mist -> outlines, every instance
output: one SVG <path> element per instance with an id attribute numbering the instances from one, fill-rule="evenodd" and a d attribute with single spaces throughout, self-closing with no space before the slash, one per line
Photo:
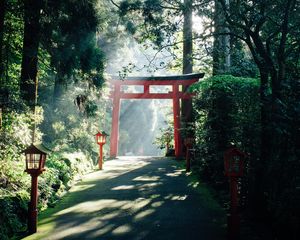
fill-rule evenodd
<path id="1" fill-rule="evenodd" d="M 120 135 L 119 140 L 119 155 L 153 156 L 160 156 L 164 155 L 164 151 L 157 146 L 153 143 L 155 139 L 160 133 L 160 128 L 167 128 L 166 118 L 167 114 L 163 111 L 160 110 L 164 109 L 171 110 L 171 100 L 154 100 L 145 99 L 141 100 L 125 100 L 121 101 L 120 127 L 119 130 Z"/>
<path id="2" fill-rule="evenodd" d="M 164 149 L 161 149 L 153 143 L 160 134 L 161 129 L 168 129 L 167 119 L 172 111 L 172 101 L 169 99 L 139 99 L 131 100 L 122 98 L 120 106 L 119 131 L 118 155 L 153 156 L 161 156 L 165 154 Z M 109 47 L 105 50 L 107 58 L 107 71 L 108 77 L 116 80 L 120 79 L 119 75 L 126 76 L 155 76 L 162 75 L 162 76 L 174 74 L 166 71 L 166 65 L 172 60 L 169 54 L 165 52 L 161 52 L 157 55 L 157 51 L 147 45 L 147 49 L 142 45 L 138 44 L 132 37 L 128 36 L 121 45 L 116 44 L 113 52 Z M 130 86 L 132 92 L 140 92 L 139 86 Z M 166 91 L 163 86 L 155 91 L 160 92 Z M 129 87 L 121 88 L 126 91 Z"/>

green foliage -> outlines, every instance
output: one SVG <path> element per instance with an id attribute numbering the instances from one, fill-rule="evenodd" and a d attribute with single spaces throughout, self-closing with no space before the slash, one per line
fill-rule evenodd
<path id="1" fill-rule="evenodd" d="M 257 78 L 259 74 L 258 73 L 258 69 L 249 52 L 249 51 L 246 50 L 241 41 L 232 37 L 231 40 L 231 51 L 230 55 L 231 61 L 230 69 L 229 71 L 231 75 L 239 77 L 246 77 Z"/>
<path id="2" fill-rule="evenodd" d="M 197 92 L 197 97 L 194 102 L 194 106 L 196 111 L 196 139 L 199 153 L 196 161 L 198 165 L 201 175 L 216 185 L 225 184 L 225 179 L 223 173 L 223 154 L 226 148 L 231 144 L 235 145 L 245 152 L 250 153 L 252 159 L 248 159 L 249 164 L 253 164 L 257 158 L 259 153 L 259 110 L 259 83 L 257 79 L 233 77 L 231 76 L 215 76 L 200 82 L 192 86 L 192 91 Z"/>
<path id="3" fill-rule="evenodd" d="M 60 102 L 57 108 L 53 109 L 51 94 L 51 90 L 47 88 L 41 89 L 41 95 L 43 99 L 43 103 L 45 110 L 45 119 L 41 126 L 42 131 L 45 133 L 43 139 L 50 147 L 56 151 L 62 152 L 65 151 L 69 153 L 80 151 L 83 152 L 90 161 L 97 161 L 98 149 L 97 145 L 95 143 L 94 135 L 100 127 L 102 131 L 110 132 L 110 128 L 104 128 L 105 119 L 108 114 L 107 102 L 104 98 L 100 98 L 98 91 L 92 88 L 88 90 L 86 84 L 78 84 L 69 85 L 69 89 L 62 96 L 63 101 Z M 81 95 L 80 104 L 77 103 L 76 98 Z M 105 89 L 102 90 L 102 95 L 105 96 Z"/>
<path id="4" fill-rule="evenodd" d="M 1 54 L 0 93 L 1 122 L 0 135 L 0 239 L 8 239 L 19 232 L 25 230 L 27 210 L 27 205 L 30 189 L 30 178 L 24 171 L 24 157 L 22 152 L 31 142 L 31 131 L 33 119 L 39 127 L 36 132 L 36 141 L 43 141 L 55 150 L 49 156 L 46 164 L 47 169 L 39 178 L 39 209 L 41 210 L 54 205 L 75 180 L 79 179 L 81 175 L 93 168 L 93 163 L 97 158 L 98 151 L 93 135 L 99 122 L 94 120 L 104 116 L 105 108 L 99 110 L 99 94 L 91 93 L 96 89 L 100 89 L 104 82 L 103 74 L 104 70 L 104 54 L 97 44 L 96 34 L 99 22 L 108 20 L 99 17 L 96 6 L 97 1 L 53 1 L 43 2 L 40 21 L 41 25 L 41 32 L 38 57 L 39 63 L 39 95 L 42 101 L 38 102 L 44 107 L 37 107 L 37 114 L 33 115 L 20 98 L 20 82 L 24 26 L 24 1 L 16 0 L 7 0 L 3 27 L 1 24 L 1 43 L 0 48 Z M 77 82 L 74 93 L 64 97 L 68 99 L 65 105 L 58 105 L 54 112 L 52 95 L 55 89 L 49 87 L 58 81 L 64 87 L 71 82 Z M 73 103 L 75 97 L 78 92 L 89 95 L 83 112 L 79 111 Z M 85 82 L 84 86 L 79 83 Z"/>
<path id="5" fill-rule="evenodd" d="M 298 203 L 300 200 L 300 194 L 299 190 L 300 182 L 299 174 L 300 168 L 300 153 L 299 149 L 300 123 L 300 104 L 299 100 L 300 92 L 300 86 L 299 81 L 292 80 L 288 80 L 282 88 L 282 99 L 273 105 L 276 106 L 276 114 L 274 114 L 274 122 L 270 123 L 269 127 L 272 131 L 273 146 L 268 163 L 264 168 L 264 181 L 262 185 L 265 196 L 266 204 L 272 216 L 272 223 L 277 235 L 284 239 L 287 235 L 289 239 L 296 239 L 299 234 L 300 208 Z"/>
<path id="6" fill-rule="evenodd" d="M 156 144 L 160 149 L 164 149 L 167 148 L 168 145 L 170 148 L 174 139 L 173 138 L 173 131 L 172 127 L 169 127 L 164 129 L 160 128 L 160 135 L 155 138 L 154 144 Z"/>
<path id="7" fill-rule="evenodd" d="M 87 115 L 78 111 L 73 103 L 73 98 L 77 92 L 75 92 L 65 104 L 64 109 L 70 110 L 61 112 L 55 114 L 51 114 L 52 108 L 48 109 L 44 102 L 45 110 L 43 112 L 41 107 L 37 108 L 37 113 L 35 117 L 38 124 L 42 122 L 44 114 L 46 119 L 40 127 L 45 134 L 45 140 L 50 139 L 52 144 L 48 143 L 55 151 L 48 156 L 46 164 L 46 170 L 39 178 L 39 209 L 43 210 L 54 205 L 76 180 L 85 173 L 93 168 L 93 161 L 97 161 L 98 150 L 94 140 L 93 129 L 95 128 L 90 128 L 94 118 L 90 120 L 85 119 Z M 13 111 L 9 112 L 5 111 L 3 115 L 3 124 L 0 133 L 0 220 L 0 239 L 7 239 L 11 237 L 15 234 L 26 229 L 27 204 L 30 190 L 30 177 L 24 171 L 25 165 L 23 151 L 31 142 L 31 132 L 30 128 L 33 120 L 30 114 L 23 114 Z M 104 115 L 103 110 L 95 109 L 96 104 L 91 101 L 90 113 L 89 116 L 93 113 L 96 118 Z M 37 130 L 37 139 L 41 139 L 41 132 Z M 75 107 L 70 109 L 70 105 Z M 51 130 L 53 125 L 53 133 Z M 47 124 L 50 123 L 51 127 Z"/>
<path id="8" fill-rule="evenodd" d="M 42 210 L 55 205 L 56 203 L 71 186 L 72 186 L 73 182 L 82 176 L 83 174 L 92 169 L 92 164 L 89 159 L 86 159 L 86 156 L 81 152 L 77 152 L 69 153 L 63 152 L 65 153 L 52 153 L 48 158 L 46 164 L 46 171 L 40 176 L 39 181 L 39 208 Z"/>
<path id="9" fill-rule="evenodd" d="M 44 49 L 49 53 L 51 60 L 50 62 L 51 68 L 57 72 L 58 82 L 61 84 L 66 84 L 71 80 L 70 75 L 81 80 L 92 79 L 90 83 L 97 87 L 101 87 L 103 83 L 104 59 L 104 55 L 100 48 L 96 44 L 96 33 L 99 22 L 98 16 L 96 10 L 96 1 L 54 1 L 44 5 L 45 14 L 41 17 L 43 33 L 41 39 L 41 43 Z M 82 74 L 88 75 L 84 78 Z"/>
<path id="10" fill-rule="evenodd" d="M 255 79 L 226 76 L 215 76 L 193 85 L 191 89 L 197 93 L 194 105 L 196 111 L 195 132 L 196 130 L 197 151 L 194 169 L 198 171 L 202 177 L 211 183 L 219 190 L 228 189 L 227 180 L 224 176 L 223 154 L 231 143 L 249 155 L 245 161 L 245 175 L 241 181 L 241 200 L 242 208 L 257 214 L 262 214 L 262 209 L 257 212 L 257 194 L 258 188 L 264 189 L 264 209 L 278 237 L 284 240 L 288 233 L 289 239 L 296 239 L 299 220 L 299 210 L 298 204 L 300 197 L 298 188 L 299 182 L 298 172 L 300 168 L 299 157 L 299 118 L 300 114 L 299 101 L 299 83 L 295 81 L 290 81 L 283 87 L 282 98 L 277 104 L 275 119 L 268 126 L 272 133 L 273 148 L 269 155 L 269 161 L 264 165 L 260 160 L 261 147 L 260 110 L 259 81 Z M 263 171 L 261 180 L 257 186 L 257 175 L 262 167 Z"/>
<path id="11" fill-rule="evenodd" d="M 24 229 L 25 225 L 24 224 L 27 220 L 27 203 L 29 200 L 29 193 L 24 190 L 13 194 L 8 194 L 4 196 L 0 193 L 0 210 L 1 208 L 0 215 L 0 238 L 4 240 L 9 239 L 12 235 L 17 233 Z"/>
<path id="12" fill-rule="evenodd" d="M 0 239 L 7 239 L 11 236 L 24 228 L 26 222 L 27 204 L 29 197 L 28 189 L 30 182 L 26 173 L 24 173 L 24 159 L 22 151 L 28 144 L 30 139 L 30 124 L 31 119 L 28 114 L 20 114 L 16 112 L 9 112 L 11 113 L 4 112 L 2 129 L 0 131 Z"/>
<path id="13" fill-rule="evenodd" d="M 135 38 L 142 42 L 146 42 L 149 40 L 158 46 L 163 46 L 165 42 L 172 42 L 171 36 L 178 31 L 178 27 L 181 21 L 175 18 L 180 14 L 180 9 L 176 7 L 167 9 L 168 4 L 163 1 L 158 0 L 132 1 L 125 0 L 120 3 L 119 12 L 120 17 L 122 17 L 123 23 L 131 34 L 135 34 Z M 173 8 L 173 11 L 169 10 Z"/>
<path id="14" fill-rule="evenodd" d="M 1 50 L 2 52 L 3 60 L 4 70 L 4 74 L 0 73 L 0 81 L 1 85 L 0 88 L 5 88 L 10 90 L 17 91 L 19 78 L 21 71 L 22 52 L 23 36 L 23 5 L 23 1 L 17 0 L 6 0 L 6 8 L 4 25 L 3 32 L 3 45 Z"/>

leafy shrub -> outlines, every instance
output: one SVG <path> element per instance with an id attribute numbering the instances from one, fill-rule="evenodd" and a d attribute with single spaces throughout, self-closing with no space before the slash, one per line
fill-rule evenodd
<path id="1" fill-rule="evenodd" d="M 248 174 L 251 168 L 250 164 L 254 163 L 259 155 L 259 113 L 259 84 L 257 79 L 235 77 L 226 75 L 212 77 L 193 85 L 191 90 L 198 94 L 194 102 L 194 106 L 196 117 L 195 127 L 198 150 L 198 154 L 196 158 L 196 163 L 202 176 L 216 185 L 222 185 L 226 184 L 224 176 L 223 156 L 224 152 L 230 144 L 234 144 L 243 151 L 249 153 L 251 157 L 248 159 L 247 166 Z"/>
<path id="2" fill-rule="evenodd" d="M 28 208 L 27 203 L 30 197 L 27 191 L 21 191 L 14 194 L 3 196 L 3 194 L 0 198 L 0 218 L 1 222 L 0 227 L 0 239 L 10 239 L 10 236 L 20 231 L 25 229 L 25 224 L 23 224 L 27 222 L 27 210 Z"/>

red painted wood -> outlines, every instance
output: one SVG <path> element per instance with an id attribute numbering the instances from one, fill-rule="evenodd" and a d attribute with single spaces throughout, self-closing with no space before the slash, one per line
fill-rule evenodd
<path id="1" fill-rule="evenodd" d="M 144 85 L 144 94 L 150 94 L 150 85 Z"/>
<path id="2" fill-rule="evenodd" d="M 120 85 L 115 85 L 113 103 L 112 124 L 111 132 L 110 151 L 110 157 L 116 157 L 117 155 L 118 147 L 118 143 L 119 125 L 119 121 L 120 103 Z"/>
<path id="3" fill-rule="evenodd" d="M 155 85 L 171 85 L 175 84 L 180 85 L 190 85 L 198 81 L 200 79 L 196 78 L 195 79 L 183 80 L 145 80 L 112 80 L 108 81 L 112 84 L 117 85 L 142 85 L 146 86 Z"/>
<path id="4" fill-rule="evenodd" d="M 99 149 L 99 158 L 98 162 L 99 170 L 102 170 L 103 168 L 103 144 L 99 145 L 100 148 Z"/>
<path id="5" fill-rule="evenodd" d="M 125 93 L 121 92 L 120 94 L 120 98 L 123 99 L 172 99 L 174 98 L 174 94 L 172 92 L 170 93 Z M 179 92 L 177 94 L 176 92 L 176 97 L 182 99 L 189 99 L 196 94 L 192 94 Z M 112 94 L 111 97 L 113 98 Z"/>
<path id="6" fill-rule="evenodd" d="M 31 199 L 29 207 L 29 210 L 28 215 L 29 213 L 28 220 L 28 229 L 29 233 L 36 233 L 37 231 L 37 215 L 38 211 L 37 209 L 38 191 L 38 177 L 39 173 L 35 173 L 37 174 L 31 174 Z"/>

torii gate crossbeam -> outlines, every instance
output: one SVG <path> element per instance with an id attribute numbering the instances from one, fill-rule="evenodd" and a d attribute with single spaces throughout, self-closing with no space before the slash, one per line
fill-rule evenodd
<path id="1" fill-rule="evenodd" d="M 180 116 L 181 118 L 180 109 L 180 99 L 190 99 L 192 95 L 190 93 L 182 92 L 182 89 L 186 89 L 186 87 L 196 82 L 205 75 L 202 72 L 197 74 L 191 74 L 172 76 L 139 77 L 129 77 L 123 80 L 112 80 L 108 81 L 113 85 L 113 90 L 110 97 L 113 99 L 112 128 L 111 130 L 110 149 L 110 157 L 116 157 L 118 150 L 119 126 L 120 100 L 123 99 L 172 99 L 173 101 L 174 134 L 175 156 L 178 157 L 182 156 L 182 142 L 179 130 L 180 130 Z M 124 86 L 133 86 L 131 85 L 144 86 L 143 93 L 127 93 L 122 91 L 121 87 Z M 152 93 L 150 90 L 150 86 L 172 86 L 172 91 L 165 93 Z"/>

